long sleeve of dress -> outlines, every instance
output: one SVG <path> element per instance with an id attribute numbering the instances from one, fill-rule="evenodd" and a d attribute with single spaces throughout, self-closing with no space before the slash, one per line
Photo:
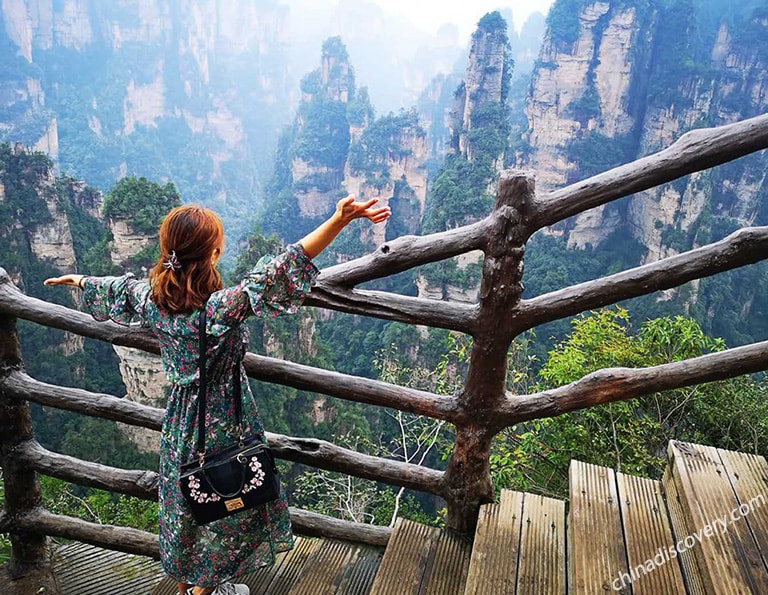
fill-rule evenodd
<path id="1" fill-rule="evenodd" d="M 237 285 L 215 292 L 208 301 L 209 315 L 208 331 L 212 334 L 217 335 L 240 323 L 249 316 L 264 318 L 296 313 L 320 272 L 299 242 L 287 245 L 285 250 L 277 255 L 263 255 Z"/>
<path id="2" fill-rule="evenodd" d="M 111 320 L 119 324 L 128 326 L 138 324 L 146 326 L 145 309 L 150 291 L 148 282 L 136 280 L 131 272 L 122 276 L 106 276 L 102 277 L 86 276 L 83 281 L 83 302 L 85 307 L 97 321 Z"/>

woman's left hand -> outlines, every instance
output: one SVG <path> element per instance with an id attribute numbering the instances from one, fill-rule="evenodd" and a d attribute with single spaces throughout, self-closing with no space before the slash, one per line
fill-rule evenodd
<path id="1" fill-rule="evenodd" d="M 391 214 L 391 210 L 389 206 L 374 209 L 370 208 L 374 204 L 380 200 L 376 197 L 365 202 L 356 202 L 354 195 L 350 195 L 345 198 L 339 200 L 334 215 L 336 217 L 346 225 L 356 218 L 367 218 L 374 223 L 380 223 L 387 219 Z"/>
<path id="2" fill-rule="evenodd" d="M 81 281 L 84 277 L 84 275 L 74 274 L 70 274 L 59 277 L 49 278 L 44 281 L 44 285 L 68 285 L 79 286 Z"/>

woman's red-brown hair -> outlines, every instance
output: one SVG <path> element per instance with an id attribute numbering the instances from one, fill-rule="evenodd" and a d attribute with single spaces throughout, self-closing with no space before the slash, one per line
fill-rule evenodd
<path id="1" fill-rule="evenodd" d="M 215 250 L 222 250 L 224 235 L 222 221 L 212 210 L 193 205 L 185 205 L 173 209 L 167 214 L 159 229 L 159 239 L 160 255 L 157 263 L 150 272 L 151 298 L 158 307 L 172 313 L 189 313 L 202 307 L 213 292 L 223 288 L 222 280 L 212 260 Z M 181 268 L 167 268 L 163 263 L 168 261 L 173 251 Z"/>

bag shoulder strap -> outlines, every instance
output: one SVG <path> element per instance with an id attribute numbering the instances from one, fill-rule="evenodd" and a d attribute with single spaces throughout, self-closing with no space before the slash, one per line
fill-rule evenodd
<path id="1" fill-rule="evenodd" d="M 204 305 L 200 313 L 198 326 L 199 332 L 199 377 L 198 400 L 198 428 L 197 447 L 198 457 L 204 456 L 205 450 L 205 431 L 206 401 L 205 396 L 207 385 L 207 347 L 206 324 L 207 307 Z"/>
<path id="2" fill-rule="evenodd" d="M 199 333 L 199 372 L 198 407 L 198 425 L 197 448 L 198 456 L 205 455 L 205 427 L 206 405 L 207 371 L 207 347 L 206 324 L 207 309 L 205 305 L 199 315 L 198 325 Z M 242 397 L 241 374 L 241 360 L 238 360 L 234 373 L 235 393 L 234 397 L 235 405 L 235 421 L 240 430 L 242 439 Z"/>

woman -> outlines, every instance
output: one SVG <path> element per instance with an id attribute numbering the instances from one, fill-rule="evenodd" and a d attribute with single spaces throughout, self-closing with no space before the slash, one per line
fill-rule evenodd
<path id="1" fill-rule="evenodd" d="M 206 396 L 206 451 L 228 444 L 240 434 L 234 424 L 233 379 L 238 372 L 241 378 L 245 434 L 258 433 L 263 439 L 263 429 L 241 362 L 248 339 L 244 319 L 253 315 L 263 318 L 296 313 L 320 271 L 312 261 L 352 219 L 364 217 L 377 224 L 390 216 L 389 207 L 371 208 L 378 199 L 358 203 L 352 195 L 340 200 L 332 217 L 277 256 L 264 255 L 236 286 L 224 288 L 216 266 L 224 247 L 222 221 L 210 210 L 194 206 L 181 206 L 170 211 L 159 228 L 160 259 L 150 273 L 148 282 L 134 279 L 131 273 L 117 277 L 70 275 L 45 280 L 45 285 L 74 285 L 83 289 L 83 303 L 96 320 L 148 326 L 159 340 L 164 369 L 171 386 L 161 432 L 159 487 L 159 530 L 161 561 L 164 571 L 177 581 L 180 595 L 249 595 L 248 586 L 227 582 L 241 574 L 273 563 L 277 553 L 294 547 L 288 510 L 283 498 L 202 526 L 196 525 L 178 486 L 179 466 L 195 456 L 198 361 L 198 314 L 204 305 L 207 309 L 208 358 L 210 363 Z"/>

